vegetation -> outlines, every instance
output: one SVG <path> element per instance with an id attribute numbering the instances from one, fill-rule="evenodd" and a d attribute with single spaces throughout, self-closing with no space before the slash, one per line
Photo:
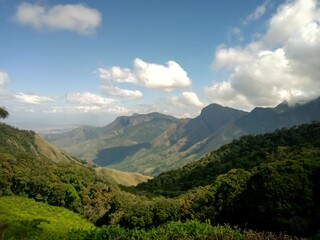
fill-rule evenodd
<path id="1" fill-rule="evenodd" d="M 95 224 L 96 228 L 86 229 L 74 229 L 65 236 L 69 239 L 160 239 L 199 239 L 297 239 L 283 234 L 306 237 L 319 233 L 320 215 L 320 123 L 314 123 L 288 129 L 281 129 L 269 134 L 243 137 L 213 152 L 197 162 L 191 163 L 180 169 L 165 173 L 136 187 L 124 187 L 120 188 L 103 177 L 98 176 L 94 168 L 69 159 L 68 161 L 53 161 L 46 156 L 36 143 L 34 132 L 22 131 L 0 123 L 0 196 L 19 195 L 52 205 L 65 207 L 83 216 Z M 0 219 L 3 223 L 7 222 L 16 229 L 27 227 L 32 233 L 33 237 L 43 236 L 45 227 L 51 220 L 43 213 L 25 216 L 21 213 L 18 220 L 8 221 Z M 14 208 L 20 204 L 12 200 L 13 206 L 1 204 L 0 216 L 17 216 L 15 212 L 22 212 Z M 16 230 L 7 230 L 13 237 Z M 6 225 L 0 223 L 0 229 Z M 14 209 L 10 213 L 7 208 Z M 8 197 L 1 197 L 3 201 Z"/>
<path id="2" fill-rule="evenodd" d="M 180 169 L 165 173 L 145 183 L 138 185 L 137 189 L 148 195 L 161 194 L 167 196 L 176 196 L 175 200 L 178 202 L 180 217 L 184 219 L 195 218 L 203 221 L 210 219 L 213 224 L 220 224 L 227 223 L 238 226 L 261 230 L 265 230 L 278 232 L 283 231 L 296 235 L 307 235 L 319 231 L 320 221 L 319 195 L 320 191 L 320 122 L 289 129 L 282 129 L 270 134 L 243 137 L 223 147 L 197 162 L 188 165 Z"/>
<path id="3" fill-rule="evenodd" d="M 284 240 L 298 240 L 299 238 L 290 236 L 285 234 L 279 234 L 279 235 L 269 232 L 256 232 L 248 230 L 242 231 L 237 228 L 233 228 L 228 225 L 211 226 L 210 222 L 202 223 L 196 220 L 189 220 L 185 222 L 178 221 L 174 222 L 169 222 L 158 227 L 147 230 L 140 230 L 136 229 L 130 230 L 122 228 L 119 226 L 105 226 L 101 228 L 88 230 L 76 230 L 69 233 L 67 239 L 71 240 L 75 239 L 79 240 L 86 239 L 96 240 L 105 239 L 113 239 L 126 240 L 124 239 L 165 240 L 177 239 L 183 240 L 192 239 L 205 240 L 209 239 L 216 240 L 269 240 L 283 239 Z"/>
<path id="4" fill-rule="evenodd" d="M 221 174 L 225 174 L 232 169 L 236 168 L 248 170 L 262 163 L 269 163 L 284 159 L 300 160 L 307 159 L 316 161 L 319 157 L 318 153 L 320 146 L 320 123 L 314 123 L 307 125 L 303 125 L 289 129 L 284 128 L 271 133 L 256 136 L 250 135 L 242 137 L 238 140 L 234 140 L 232 143 L 225 145 L 218 150 L 212 152 L 198 161 L 193 162 L 181 168 L 163 173 L 146 183 L 143 183 L 137 186 L 137 189 L 154 194 L 158 194 L 166 196 L 176 196 L 198 186 L 205 186 L 214 182 L 217 177 Z"/>
<path id="5" fill-rule="evenodd" d="M 49 159 L 37 151 L 38 146 L 34 144 L 35 134 L 30 131 L 21 131 L 1 123 L 0 128 L 0 137 L 1 141 L 0 150 L 0 196 L 13 194 L 25 196 L 56 206 L 62 206 L 80 214 L 93 222 L 102 215 L 108 208 L 109 201 L 117 188 L 114 184 L 112 184 L 102 177 L 97 176 L 94 169 L 87 166 L 84 166 L 75 161 L 61 162 L 54 162 Z"/>
<path id="6" fill-rule="evenodd" d="M 0 107 L 0 118 L 4 118 L 2 119 L 9 117 L 9 113 L 4 107 Z"/>
<path id="7" fill-rule="evenodd" d="M 7 196 L 5 197 L 0 197 L 0 225 L 6 225 L 5 234 L 6 239 L 61 239 L 65 237 L 65 235 L 73 229 L 89 229 L 93 228 L 93 224 L 80 217 L 80 216 L 64 208 L 51 206 L 47 204 L 36 202 L 34 200 L 15 196 Z"/>

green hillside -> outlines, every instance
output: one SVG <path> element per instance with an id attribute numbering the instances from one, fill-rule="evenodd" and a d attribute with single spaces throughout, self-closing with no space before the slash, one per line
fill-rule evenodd
<path id="1" fill-rule="evenodd" d="M 120 239 L 137 237 L 154 240 L 157 234 L 162 234 L 164 239 L 176 238 L 206 239 L 211 237 L 216 228 L 224 232 L 227 239 L 236 239 L 234 233 L 242 239 L 270 239 L 291 239 L 280 234 L 285 233 L 301 237 L 309 237 L 318 233 L 320 224 L 320 123 L 315 122 L 288 129 L 283 129 L 267 134 L 242 137 L 199 160 L 173 171 L 168 172 L 135 187 L 120 187 L 97 172 L 95 168 L 85 165 L 66 156 L 69 161 L 55 161 L 45 156 L 34 142 L 34 132 L 22 131 L 3 124 L 1 133 L 2 138 L 0 156 L 0 196 L 18 195 L 54 206 L 61 206 L 79 214 L 94 223 L 96 227 L 89 230 L 75 230 L 65 235 L 69 239 L 105 239 L 109 236 Z M 44 212 L 39 215 L 32 213 L 37 218 L 22 220 L 23 225 L 11 223 L 14 228 L 7 233 L 14 234 L 15 230 L 24 227 L 33 229 L 34 238 L 50 234 L 43 232 L 48 221 L 44 220 L 48 215 Z M 3 215 L 7 216 L 6 208 L 14 209 L 23 204 L 13 201 L 13 206 L 4 207 Z M 40 148 L 47 152 L 45 140 Z M 228 238 L 230 233 L 234 238 Z"/>
<path id="2" fill-rule="evenodd" d="M 318 151 L 320 144 L 320 123 L 314 123 L 309 125 L 303 125 L 295 128 L 278 130 L 272 133 L 254 136 L 250 135 L 241 137 L 240 139 L 236 140 L 229 144 L 225 145 L 218 150 L 212 152 L 198 161 L 195 161 L 181 168 L 163 173 L 146 183 L 142 183 L 136 188 L 152 192 L 167 195 L 175 195 L 198 186 L 204 186 L 212 183 L 220 174 L 224 174 L 234 168 L 239 168 L 248 170 L 262 163 L 267 163 L 279 157 L 283 157 L 293 159 L 305 158 L 305 154 L 310 150 L 311 154 Z"/>
<path id="3" fill-rule="evenodd" d="M 93 222 L 102 215 L 108 207 L 109 200 L 118 189 L 115 183 L 105 177 L 98 177 L 94 168 L 80 163 L 74 159 L 65 155 L 49 144 L 32 131 L 28 131 L 20 130 L 4 124 L 0 124 L 0 196 L 13 194 L 26 196 L 52 205 L 65 207 L 80 214 Z M 38 145 L 39 141 L 42 144 Z"/>
<path id="4" fill-rule="evenodd" d="M 6 196 L 4 197 L 0 197 L 0 226 L 7 226 L 3 229 L 5 238 L 6 239 L 64 239 L 70 230 L 79 229 L 85 230 L 90 229 L 95 226 L 94 225 L 73 212 L 64 208 L 51 206 L 47 204 L 39 202 L 35 202 L 34 200 L 23 197 L 11 196 Z"/>
<path id="5" fill-rule="evenodd" d="M 296 235 L 309 235 L 319 231 L 320 221 L 320 141 L 320 123 L 313 123 L 308 125 L 304 125 L 290 129 L 282 129 L 268 134 L 242 137 L 212 153 L 199 161 L 187 165 L 179 169 L 164 173 L 145 183 L 140 184 L 132 191 L 146 194 L 150 196 L 160 194 L 166 196 L 175 196 L 174 200 L 179 213 L 180 219 L 194 218 L 203 221 L 210 219 L 213 224 L 227 223 L 243 227 L 261 230 L 267 230 L 276 232 L 283 231 Z M 167 216 L 175 216 L 167 213 Z"/>

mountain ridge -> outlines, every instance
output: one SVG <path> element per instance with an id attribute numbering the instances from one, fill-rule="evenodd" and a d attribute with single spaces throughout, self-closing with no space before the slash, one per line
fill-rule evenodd
<path id="1" fill-rule="evenodd" d="M 170 116 L 159 113 L 141 114 L 135 114 L 131 116 L 123 116 L 119 117 L 113 122 L 105 127 L 109 132 L 107 136 L 86 141 L 79 140 L 78 147 L 73 146 L 71 149 L 60 143 L 57 147 L 62 147 L 65 151 L 73 153 L 77 152 L 80 153 L 77 157 L 91 158 L 97 165 L 106 166 L 120 170 L 138 172 L 146 175 L 150 175 L 154 176 L 162 172 L 182 166 L 190 162 L 200 158 L 206 154 L 235 139 L 247 134 L 257 134 L 269 132 L 285 127 L 290 127 L 305 123 L 309 123 L 315 120 L 320 120 L 320 97 L 306 103 L 301 103 L 291 106 L 287 102 L 283 102 L 274 107 L 265 108 L 259 107 L 254 108 L 251 112 L 247 112 L 215 104 L 211 104 L 202 109 L 201 113 L 196 118 L 182 119 L 177 119 Z M 80 155 L 81 153 L 84 149 L 92 153 Z M 140 137 L 144 134 L 152 137 Z M 90 149 L 90 145 L 94 145 L 96 147 Z M 159 122 L 163 124 L 159 126 Z M 171 124 L 164 124 L 166 122 Z"/>

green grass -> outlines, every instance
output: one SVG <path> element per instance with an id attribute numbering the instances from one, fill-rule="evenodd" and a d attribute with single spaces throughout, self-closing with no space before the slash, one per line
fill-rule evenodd
<path id="1" fill-rule="evenodd" d="M 7 223 L 7 227 L 5 230 L 5 239 L 63 239 L 71 229 L 82 229 L 84 230 L 93 228 L 93 224 L 84 219 L 80 216 L 64 208 L 60 207 L 51 206 L 47 204 L 39 202 L 35 202 L 34 200 L 22 197 L 12 196 L 6 196 L 4 197 L 0 197 L 0 226 Z M 1 235 L 1 228 L 0 233 Z"/>

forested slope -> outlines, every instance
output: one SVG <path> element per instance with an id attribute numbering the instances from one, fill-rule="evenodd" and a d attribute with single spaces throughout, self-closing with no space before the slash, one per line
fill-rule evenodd
<path id="1" fill-rule="evenodd" d="M 142 183 L 134 190 L 141 194 L 173 196 L 181 219 L 194 218 L 203 221 L 210 219 L 211 223 L 216 224 L 227 223 L 245 228 L 273 231 L 278 232 L 283 231 L 297 235 L 310 235 L 319 232 L 320 220 L 320 124 L 316 122 L 308 125 L 303 125 L 289 129 L 281 129 L 269 134 L 243 137 L 213 152 L 199 161 L 189 164 L 185 167 L 162 174 L 146 183 Z M 167 213 L 167 217 L 174 215 Z"/>
<path id="2" fill-rule="evenodd" d="M 98 177 L 93 168 L 82 164 L 58 151 L 49 151 L 51 145 L 45 146 L 45 142 L 39 147 L 36 143 L 38 137 L 34 132 L 21 130 L 12 127 L 4 124 L 0 124 L 0 137 L 1 141 L 0 148 L 0 196 L 14 194 L 26 196 L 52 205 L 65 207 L 75 212 L 79 213 L 88 219 L 94 221 L 104 213 L 108 207 L 109 201 L 112 195 L 118 187 L 105 178 Z M 51 154 L 47 156 L 48 150 Z"/>
<path id="3" fill-rule="evenodd" d="M 74 161 L 56 162 L 37 152 L 37 147 L 32 144 L 32 133 L 11 129 L 17 134 L 3 143 L 0 152 L 0 195 L 18 194 L 54 205 L 65 207 L 79 213 L 99 226 L 108 225 L 108 227 L 93 229 L 89 231 L 77 231 L 68 235 L 72 239 L 87 239 L 97 235 L 96 239 L 101 239 L 108 234 L 112 234 L 120 239 L 124 236 L 153 236 L 162 231 L 169 231 L 166 236 L 197 237 L 197 233 L 204 231 L 203 239 L 211 237 L 215 230 L 209 226 L 228 224 L 220 229 L 228 234 L 238 233 L 246 240 L 244 229 L 252 229 L 256 231 L 269 231 L 307 237 L 311 236 L 320 231 L 320 123 L 314 123 L 288 129 L 281 129 L 269 134 L 243 137 L 213 152 L 202 159 L 177 170 L 164 173 L 152 180 L 135 188 L 121 188 L 96 175 L 94 169 Z M 268 234 L 260 239 L 270 239 Z M 5 131 L 9 132 L 11 127 L 6 126 Z M 235 230 L 234 226 L 239 226 L 242 230 Z M 261 236 L 255 232 L 252 236 Z"/>
<path id="4" fill-rule="evenodd" d="M 175 195 L 198 186 L 204 186 L 210 184 L 221 174 L 223 174 L 234 168 L 239 168 L 247 170 L 262 163 L 267 163 L 283 159 L 290 159 L 294 160 L 303 159 L 310 155 L 318 157 L 318 153 L 320 146 L 320 123 L 315 123 L 308 125 L 303 125 L 289 129 L 283 128 L 272 133 L 256 135 L 257 136 L 250 135 L 241 137 L 240 139 L 236 140 L 229 144 L 225 145 L 218 150 L 212 152 L 198 161 L 193 162 L 181 168 L 163 173 L 146 183 L 142 183 L 136 187 L 137 189 L 170 196 Z"/>

